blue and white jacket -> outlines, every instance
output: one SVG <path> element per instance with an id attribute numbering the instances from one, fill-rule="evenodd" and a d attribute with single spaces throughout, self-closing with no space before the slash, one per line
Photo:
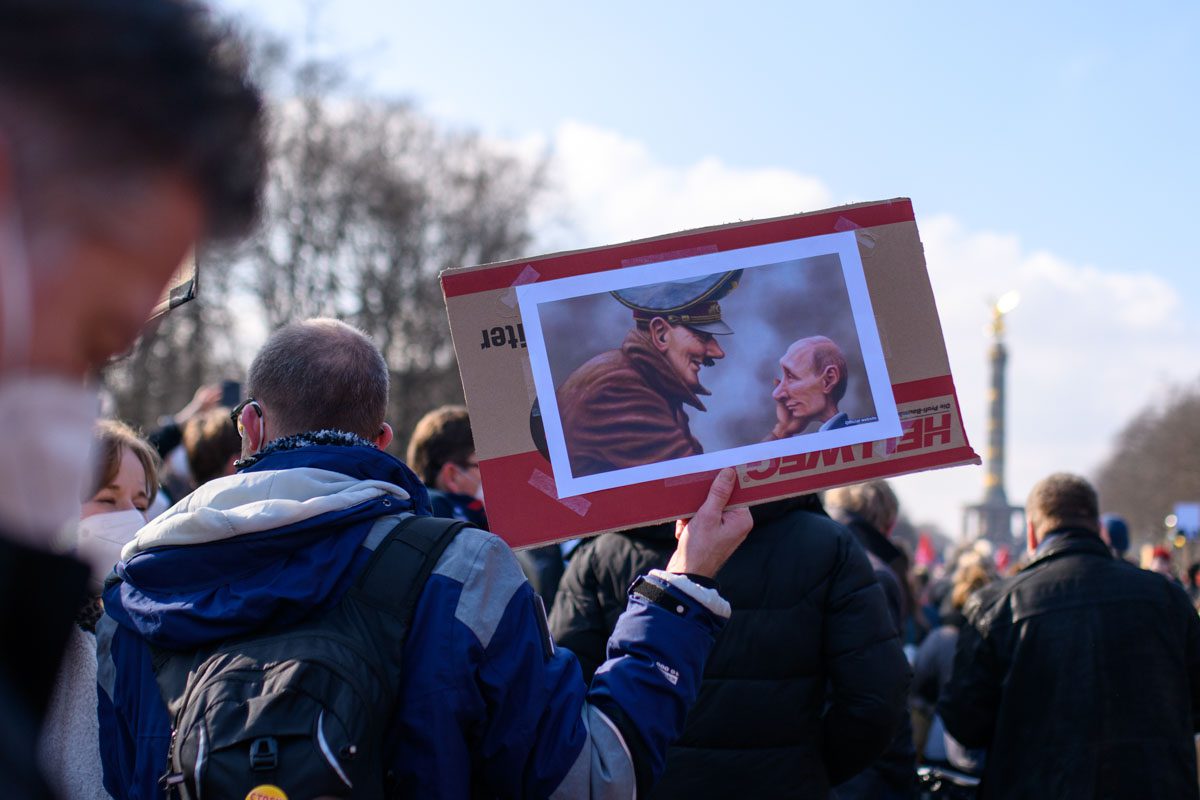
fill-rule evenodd
<path id="1" fill-rule="evenodd" d="M 510 797 L 629 798 L 646 791 L 662 771 L 667 744 L 677 737 L 697 693 L 705 660 L 730 608 L 717 594 L 679 576 L 656 572 L 648 577 L 678 603 L 665 607 L 634 594 L 609 643 L 609 657 L 588 689 L 571 652 L 547 648 L 533 593 L 508 546 L 493 534 L 469 528 L 458 535 L 441 557 L 420 598 L 405 649 L 399 711 L 387 739 L 389 764 L 410 796 L 423 798 Z M 370 553 L 363 543 L 377 520 L 403 512 L 429 514 L 426 492 L 406 465 L 364 442 L 343 435 L 282 439 L 237 475 L 209 482 L 148 525 L 126 548 L 104 593 L 106 614 L 98 627 L 99 710 L 105 787 L 114 798 L 163 798 L 156 782 L 166 767 L 170 722 L 156 684 L 148 643 L 169 649 L 194 649 L 265 627 L 282 627 L 338 602 L 366 564 Z"/>

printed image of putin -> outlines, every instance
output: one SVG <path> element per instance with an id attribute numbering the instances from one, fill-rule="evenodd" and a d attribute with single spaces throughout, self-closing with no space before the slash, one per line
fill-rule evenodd
<path id="1" fill-rule="evenodd" d="M 846 393 L 848 375 L 846 359 L 842 350 L 834 341 L 824 336 L 814 336 L 794 341 L 779 362 L 781 372 L 771 396 L 775 403 L 777 421 L 769 436 L 764 441 L 782 439 L 802 433 L 814 423 L 819 423 L 818 431 L 833 430 L 855 424 L 845 412 L 839 411 L 838 405 Z"/>
<path id="2" fill-rule="evenodd" d="M 701 396 L 711 394 L 701 383 L 700 372 L 726 355 L 716 337 L 734 333 L 722 318 L 719 300 L 735 288 L 743 271 L 738 270 L 689 280 L 650 285 L 612 292 L 613 297 L 632 311 L 634 324 L 619 348 L 599 354 L 575 370 L 557 389 L 558 406 L 572 472 L 577 477 L 700 454 L 704 448 L 691 432 L 685 405 L 706 412 Z"/>

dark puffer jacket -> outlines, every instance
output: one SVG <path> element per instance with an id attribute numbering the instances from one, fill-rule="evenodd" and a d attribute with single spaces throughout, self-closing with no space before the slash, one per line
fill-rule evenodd
<path id="1" fill-rule="evenodd" d="M 874 800 L 882 795 L 892 798 L 916 797 L 916 755 L 910 716 L 905 714 L 894 738 L 885 751 L 872 765 L 846 783 L 837 787 L 835 794 L 838 800 Z M 884 590 L 892 620 L 897 630 L 902 632 L 913 605 L 907 574 L 907 556 L 882 533 L 860 516 L 849 513 L 843 522 L 867 552 L 876 578 Z"/>
<path id="2" fill-rule="evenodd" d="M 698 702 L 689 715 L 683 736 L 669 752 L 666 773 L 652 796 L 656 798 L 825 798 L 830 788 L 866 767 L 886 748 L 903 716 L 910 675 L 882 592 L 866 556 L 847 529 L 825 516 L 814 497 L 755 507 L 755 529 L 718 575 L 722 593 L 732 604 L 733 615 L 709 659 Z M 675 546 L 672 527 L 664 526 L 598 537 L 572 558 L 555 601 L 550 627 L 559 644 L 576 652 L 587 676 L 604 660 L 604 643 L 624 605 L 627 587 L 640 572 L 665 566 Z"/>
<path id="3" fill-rule="evenodd" d="M 1200 623 L 1183 590 L 1157 575 L 1117 560 L 1097 535 L 1069 530 L 1044 543 L 1037 555 L 1017 576 L 981 589 L 964 608 L 968 620 L 958 639 L 953 675 L 939 706 L 947 730 L 966 747 L 988 747 L 980 798 L 1054 798 L 1058 800 L 1105 798 L 1198 798 L 1193 734 L 1200 719 Z"/>

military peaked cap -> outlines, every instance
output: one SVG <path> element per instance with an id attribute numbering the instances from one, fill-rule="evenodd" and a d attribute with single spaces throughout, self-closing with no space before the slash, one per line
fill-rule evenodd
<path id="1" fill-rule="evenodd" d="M 635 322 L 647 322 L 655 317 L 662 317 L 673 325 L 683 325 L 710 334 L 730 334 L 734 331 L 724 322 L 718 301 L 738 286 L 743 269 L 684 280 L 654 284 L 613 291 L 612 295 L 624 305 L 633 310 Z"/>

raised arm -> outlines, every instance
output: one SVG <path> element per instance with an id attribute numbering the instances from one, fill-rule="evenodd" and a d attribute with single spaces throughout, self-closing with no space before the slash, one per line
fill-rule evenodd
<path id="1" fill-rule="evenodd" d="M 584 685 L 574 656 L 565 650 L 555 650 L 540 628 L 527 583 L 515 593 L 488 649 L 480 672 L 483 702 L 493 710 L 482 733 L 483 770 L 491 790 L 503 795 L 570 797 L 630 797 L 648 791 L 664 769 L 667 746 L 680 735 L 688 709 L 697 696 L 704 666 L 716 634 L 729 616 L 729 605 L 707 583 L 747 535 L 752 523 L 747 509 L 726 510 L 736 479 L 732 469 L 717 477 L 703 506 L 689 522 L 678 524 L 679 546 L 666 571 L 655 570 L 639 579 L 630 591 L 629 607 L 619 620 L 608 646 L 608 658 L 598 669 L 590 690 Z"/>

